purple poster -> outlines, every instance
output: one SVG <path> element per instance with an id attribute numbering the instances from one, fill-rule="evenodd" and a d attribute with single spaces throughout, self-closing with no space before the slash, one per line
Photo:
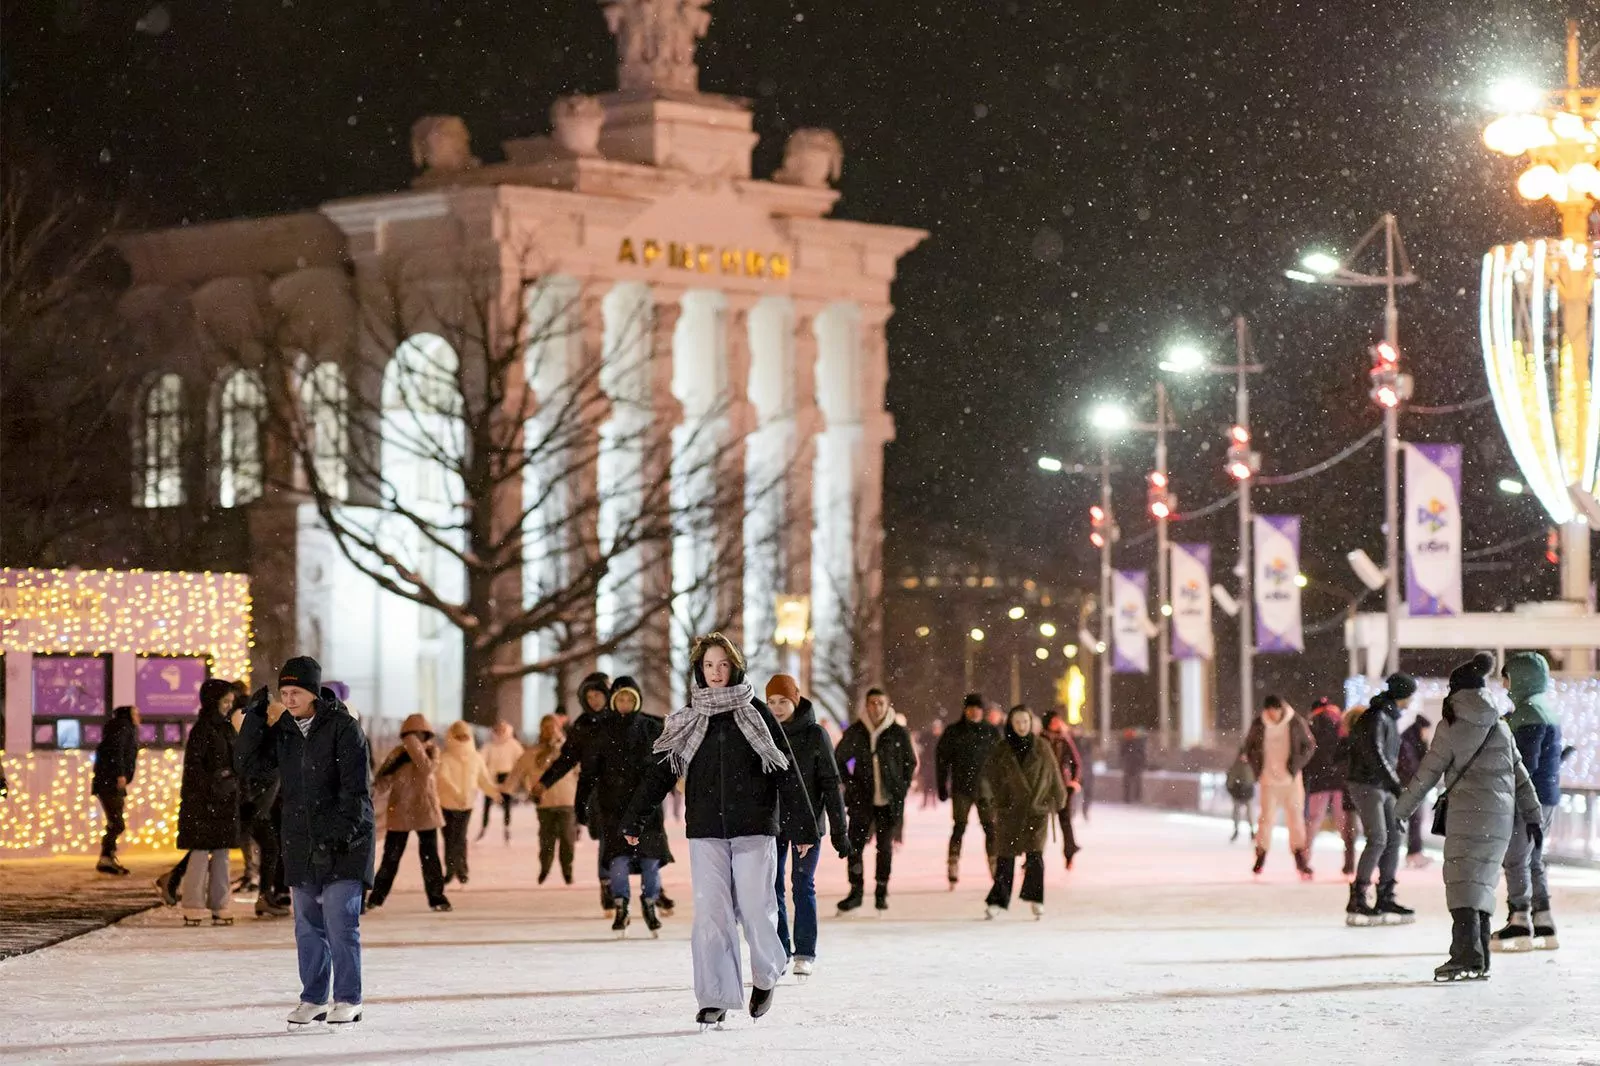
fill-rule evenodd
<path id="1" fill-rule="evenodd" d="M 106 661 L 98 657 L 58 657 L 36 656 L 33 661 L 33 713 L 36 718 L 83 717 L 103 717 L 107 712 L 107 674 Z"/>
<path id="2" fill-rule="evenodd" d="M 136 667 L 135 704 L 145 717 L 191 716 L 198 713 L 200 689 L 207 676 L 206 661 L 192 658 L 141 658 Z"/>

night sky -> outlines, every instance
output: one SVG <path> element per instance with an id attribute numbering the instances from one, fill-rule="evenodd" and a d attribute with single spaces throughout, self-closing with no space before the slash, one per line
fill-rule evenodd
<path id="1" fill-rule="evenodd" d="M 1514 196 L 1515 165 L 1481 147 L 1486 86 L 1510 71 L 1558 83 L 1566 6 L 1542 2 L 998 2 L 829 3 L 713 0 L 711 32 L 701 48 L 702 88 L 753 98 L 761 134 L 757 174 L 774 169 L 786 134 L 798 126 L 830 126 L 846 144 L 841 217 L 927 228 L 934 237 L 904 261 L 891 334 L 890 403 L 900 430 L 889 456 L 887 514 L 892 559 L 921 541 L 1064 558 L 1066 576 L 1093 580 L 1085 517 L 1092 485 L 1042 477 L 1032 465 L 1039 452 L 1090 459 L 1082 413 L 1103 395 L 1149 403 L 1158 352 L 1181 337 L 1231 356 L 1230 317 L 1248 314 L 1270 371 L 1256 380 L 1255 424 L 1267 474 L 1295 470 L 1333 453 L 1378 421 L 1366 394 L 1367 346 L 1382 327 L 1379 294 L 1293 286 L 1280 273 L 1309 248 L 1348 248 L 1383 210 L 1394 210 L 1421 282 L 1402 295 L 1402 346 L 1423 405 L 1469 400 L 1485 394 L 1476 330 L 1478 259 L 1490 244 L 1556 231 L 1554 214 Z M 303 209 L 334 197 L 402 188 L 410 178 L 409 124 L 422 114 L 461 114 L 486 161 L 504 138 L 544 132 L 555 95 L 613 87 L 615 52 L 595 0 L 433 2 L 386 0 L 125 3 L 109 0 L 7 1 L 2 57 L 9 152 L 20 143 L 156 224 Z M 1257 495 L 1260 510 L 1305 514 L 1306 570 L 1333 583 L 1358 588 L 1341 555 L 1359 546 L 1381 560 L 1381 453 L 1373 446 L 1321 479 Z M 1405 437 L 1464 442 L 1468 550 L 1539 530 L 1538 505 L 1496 493 L 1495 480 L 1516 472 L 1488 406 L 1460 416 L 1404 419 Z M 1173 444 L 1174 483 L 1184 510 L 1229 490 L 1218 459 L 1233 400 L 1225 381 L 1204 379 L 1175 385 L 1183 431 Z M 1513 568 L 1468 572 L 1468 609 L 1488 609 L 1555 592 L 1541 541 L 1497 557 Z M 1124 536 L 1141 533 L 1146 445 L 1135 437 L 1119 448 Z M 1214 540 L 1231 566 L 1232 509 L 1177 529 L 1177 539 Z M 1340 613 L 1337 599 L 1307 594 L 1308 622 Z M 1149 546 L 1131 548 L 1118 565 L 1140 565 Z"/>

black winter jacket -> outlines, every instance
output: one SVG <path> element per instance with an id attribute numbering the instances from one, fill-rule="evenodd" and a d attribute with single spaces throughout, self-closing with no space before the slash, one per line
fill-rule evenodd
<path id="1" fill-rule="evenodd" d="M 814 709 L 809 700 L 801 698 L 793 716 L 781 726 L 788 745 L 787 751 L 797 766 L 810 807 L 800 810 L 785 804 L 781 810 L 782 835 L 785 840 L 793 840 L 797 830 L 796 821 L 814 817 L 818 836 L 828 830 L 836 847 L 847 847 L 847 827 L 838 770 L 832 743 L 825 729 L 816 721 Z"/>
<path id="2" fill-rule="evenodd" d="M 124 777 L 131 784 L 135 774 L 139 747 L 136 727 L 130 714 L 124 713 L 112 718 L 106 725 L 95 758 L 91 791 L 97 795 L 117 792 L 117 777 Z"/>
<path id="3" fill-rule="evenodd" d="M 835 754 L 844 786 L 846 807 L 861 812 L 875 806 L 875 788 L 871 734 L 864 722 L 857 720 L 844 733 Z M 917 761 L 909 732 L 896 722 L 889 725 L 879 736 L 877 758 L 885 798 L 892 817 L 899 820 L 903 815 L 905 797 L 913 780 Z"/>
<path id="4" fill-rule="evenodd" d="M 1396 764 L 1398 777 L 1403 785 L 1408 785 L 1418 770 L 1429 746 L 1422 734 L 1424 727 L 1420 720 L 1414 720 L 1400 736 L 1399 753 Z"/>
<path id="5" fill-rule="evenodd" d="M 587 710 L 574 720 L 558 757 L 541 776 L 540 783 L 545 788 L 551 787 L 574 768 L 587 767 L 593 758 L 595 745 L 606 728 L 607 718 L 619 716 L 607 706 L 599 711 Z M 589 825 L 593 814 L 592 805 L 595 781 L 592 773 L 581 768 L 579 776 L 574 807 L 578 824 Z"/>
<path id="6" fill-rule="evenodd" d="M 176 845 L 180 849 L 216 850 L 237 847 L 240 839 L 240 779 L 235 766 L 236 735 L 231 722 L 217 709 L 202 709 L 191 730 L 185 747 Z"/>
<path id="7" fill-rule="evenodd" d="M 977 796 L 980 775 L 991 748 L 1000 738 L 1000 731 L 982 720 L 973 723 L 964 717 L 948 727 L 941 736 L 935 750 L 936 771 L 935 776 L 938 795 L 941 801 L 947 800 L 953 795 L 971 799 Z"/>
<path id="8" fill-rule="evenodd" d="M 293 717 L 285 711 L 272 726 L 267 720 L 268 689 L 258 690 L 247 708 L 237 744 L 238 773 L 247 778 L 278 774 L 282 807 L 282 857 L 285 885 L 319 887 L 338 880 L 359 880 L 369 887 L 373 884 L 375 818 L 371 796 L 371 760 L 367 740 L 355 718 L 328 688 L 323 687 L 308 733 L 303 737 Z"/>
<path id="9" fill-rule="evenodd" d="M 779 836 L 779 802 L 798 810 L 808 807 L 808 800 L 793 758 L 788 767 L 768 773 L 740 729 L 732 712 L 711 716 L 704 738 L 685 774 L 685 828 L 689 839 L 730 839 L 741 836 Z M 658 808 L 677 780 L 667 756 L 657 754 L 627 807 L 622 823 L 630 836 L 639 836 L 645 815 Z M 760 700 L 752 701 L 781 752 L 787 747 L 781 727 Z M 802 819 L 794 828 L 793 844 L 817 844 L 818 832 Z"/>
<path id="10" fill-rule="evenodd" d="M 582 776 L 591 779 L 590 824 L 600 838 L 600 858 L 603 865 L 622 855 L 652 858 L 666 864 L 672 861 L 661 805 L 643 813 L 637 826 L 640 843 L 635 847 L 627 844 L 620 828 L 636 789 L 646 776 L 654 760 L 652 749 L 662 730 L 662 720 L 637 711 L 625 715 L 609 709 L 595 714 L 598 720 L 589 745 L 590 756 L 583 763 Z"/>
<path id="11" fill-rule="evenodd" d="M 1346 760 L 1343 756 L 1340 733 L 1342 715 L 1335 710 L 1319 709 L 1310 714 L 1308 722 L 1316 747 L 1303 772 L 1305 790 L 1308 794 L 1342 790 L 1346 783 Z"/>
<path id="12" fill-rule="evenodd" d="M 1401 742 L 1397 724 L 1401 711 L 1391 697 L 1381 693 L 1371 701 L 1367 710 L 1356 717 L 1347 740 L 1348 760 L 1347 779 L 1349 783 L 1383 788 L 1398 796 L 1404 790 L 1398 768 Z"/>

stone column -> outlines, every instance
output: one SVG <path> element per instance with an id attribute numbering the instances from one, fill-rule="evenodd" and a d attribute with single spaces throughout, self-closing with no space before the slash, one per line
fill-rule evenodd
<path id="1" fill-rule="evenodd" d="M 746 472 L 748 455 L 747 438 L 756 427 L 757 413 L 748 396 L 751 366 L 750 313 L 755 301 L 747 297 L 731 295 L 722 313 L 727 374 L 727 406 L 723 417 L 725 424 L 717 481 L 718 505 L 716 520 L 716 615 L 725 621 L 725 633 L 743 648 L 752 641 L 770 640 L 770 634 L 748 633 L 744 624 L 745 514 L 749 501 Z"/>
<path id="2" fill-rule="evenodd" d="M 792 449 L 783 507 L 785 534 L 782 563 L 787 587 L 780 591 L 790 594 L 811 596 L 814 610 L 816 599 L 812 578 L 812 543 L 816 520 L 814 501 L 816 438 L 823 424 L 816 394 L 818 351 L 816 318 L 821 309 L 820 304 L 805 302 L 796 305 L 793 334 L 794 356 L 794 399 Z M 811 692 L 813 688 L 812 646 L 808 644 L 800 654 L 800 683 L 802 691 Z"/>
<path id="3" fill-rule="evenodd" d="M 649 393 L 654 414 L 653 425 L 644 439 L 642 518 L 667 525 L 674 514 L 673 465 L 675 435 L 683 421 L 683 406 L 674 393 L 675 337 L 682 314 L 682 289 L 657 288 L 652 290 L 649 365 Z M 647 540 L 641 549 L 641 600 L 652 615 L 633 643 L 638 651 L 638 666 L 648 699 L 669 699 L 675 707 L 683 686 L 675 668 L 672 602 L 674 540 L 669 526 Z"/>
<path id="4" fill-rule="evenodd" d="M 883 637 L 883 543 L 882 510 L 884 448 L 895 436 L 893 416 L 884 409 L 888 367 L 886 323 L 893 310 L 887 305 L 863 307 L 860 325 L 858 356 L 862 395 L 862 431 L 855 460 L 855 496 L 858 501 L 854 533 L 858 579 L 863 586 L 855 590 L 858 602 L 868 608 L 865 656 L 868 676 L 881 682 L 884 678 Z"/>

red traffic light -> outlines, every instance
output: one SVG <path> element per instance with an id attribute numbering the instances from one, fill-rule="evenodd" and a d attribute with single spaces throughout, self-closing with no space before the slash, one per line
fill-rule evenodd
<path id="1" fill-rule="evenodd" d="M 1235 425 L 1231 427 L 1230 434 L 1231 440 L 1237 445 L 1242 446 L 1247 445 L 1250 441 L 1250 434 L 1247 428 L 1241 425 Z"/>
<path id="2" fill-rule="evenodd" d="M 1093 546 L 1097 548 L 1103 548 L 1106 542 L 1103 534 L 1097 530 L 1090 533 L 1090 539 Z"/>
<path id="3" fill-rule="evenodd" d="M 1382 341 L 1373 347 L 1372 351 L 1375 358 L 1375 362 L 1389 369 L 1397 367 L 1398 361 L 1398 350 L 1387 341 Z"/>
<path id="4" fill-rule="evenodd" d="M 1253 473 L 1248 463 L 1241 459 L 1233 459 L 1227 463 L 1227 473 L 1234 479 L 1240 481 L 1249 479 Z"/>
<path id="5" fill-rule="evenodd" d="M 1092 505 L 1090 509 L 1090 514 L 1093 525 L 1098 527 L 1104 523 L 1106 517 L 1104 509 L 1099 505 Z"/>
<path id="6" fill-rule="evenodd" d="M 1149 485 L 1154 489 L 1165 489 L 1168 485 L 1168 478 L 1166 474 L 1160 471 L 1154 471 L 1149 474 L 1148 479 Z"/>

